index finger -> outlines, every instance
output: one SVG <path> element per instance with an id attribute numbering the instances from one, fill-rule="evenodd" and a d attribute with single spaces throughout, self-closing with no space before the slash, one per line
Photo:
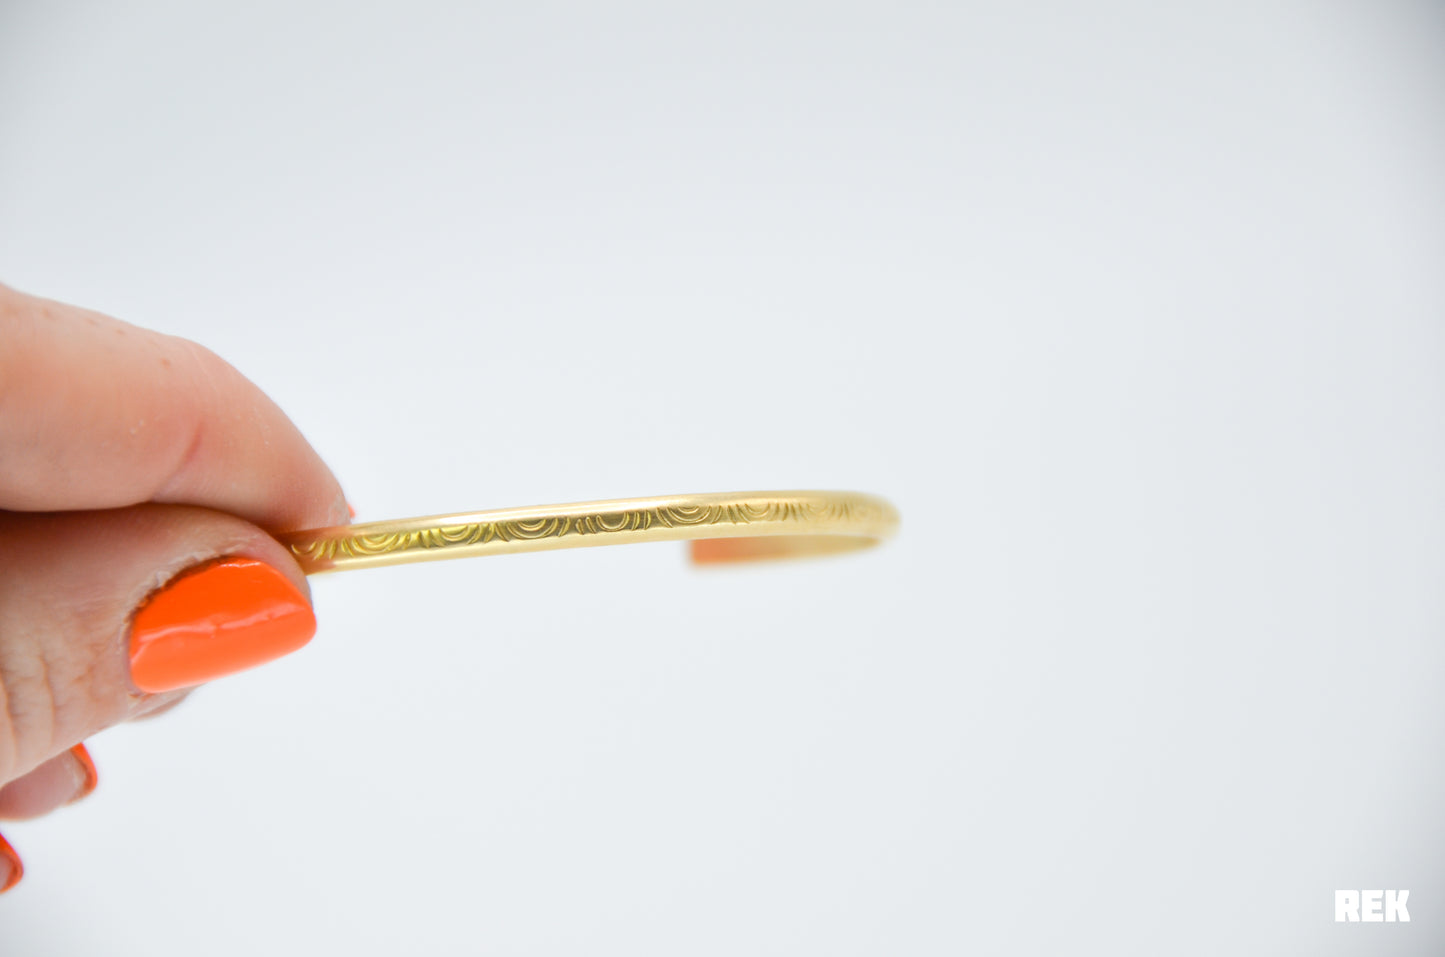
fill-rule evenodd
<path id="1" fill-rule="evenodd" d="M 121 507 L 149 501 L 203 506 L 234 514 L 274 532 L 345 523 L 347 514 L 345 498 L 334 476 L 288 418 L 264 393 L 223 360 L 195 343 L 142 328 L 88 310 L 32 296 L 0 285 L 0 510 L 51 511 Z"/>

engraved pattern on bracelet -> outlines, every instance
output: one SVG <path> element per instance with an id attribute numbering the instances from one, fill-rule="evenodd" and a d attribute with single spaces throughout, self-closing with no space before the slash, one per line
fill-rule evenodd
<path id="1" fill-rule="evenodd" d="M 282 537 L 307 571 L 321 571 L 349 564 L 379 564 L 450 557 L 439 553 L 473 554 L 604 543 L 579 540 L 598 537 L 618 542 L 689 538 L 795 535 L 801 536 L 834 535 L 880 538 L 890 533 L 897 522 L 897 512 L 883 500 L 855 493 L 775 492 L 670 497 L 666 499 L 624 501 L 502 510 L 494 520 L 481 513 L 296 532 Z M 531 511 L 562 513 L 530 517 L 502 517 L 506 512 Z"/>

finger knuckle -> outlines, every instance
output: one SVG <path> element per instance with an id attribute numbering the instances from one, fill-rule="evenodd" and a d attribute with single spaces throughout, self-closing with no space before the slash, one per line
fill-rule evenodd
<path id="1" fill-rule="evenodd" d="M 39 653 L 34 641 L 25 636 L 5 635 L 0 642 L 0 693 L 4 707 L 0 714 L 0 781 L 9 781 L 37 763 L 53 748 L 57 701 L 50 667 L 43 654 Z"/>

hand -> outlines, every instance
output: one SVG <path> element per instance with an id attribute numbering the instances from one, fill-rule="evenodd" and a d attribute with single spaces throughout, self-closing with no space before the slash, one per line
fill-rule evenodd
<path id="1" fill-rule="evenodd" d="M 0 818 L 29 819 L 84 796 L 94 784 L 94 772 L 81 742 L 98 730 L 174 706 L 194 685 L 277 657 L 305 644 L 316 630 L 305 576 L 270 532 L 346 523 L 349 509 L 335 478 L 285 415 L 259 390 L 225 362 L 194 343 L 0 286 Z M 21 874 L 20 860 L 0 837 L 0 888 L 12 887 Z"/>

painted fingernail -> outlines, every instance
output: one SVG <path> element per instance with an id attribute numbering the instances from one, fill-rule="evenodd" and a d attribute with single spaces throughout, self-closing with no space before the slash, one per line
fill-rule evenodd
<path id="1" fill-rule="evenodd" d="M 70 749 L 70 753 L 78 763 L 83 776 L 80 788 L 69 803 L 75 803 L 86 797 L 94 791 L 98 783 L 98 775 L 93 761 L 84 744 L 78 744 Z"/>
<path id="2" fill-rule="evenodd" d="M 230 558 L 187 571 L 153 595 L 137 614 L 132 627 L 129 652 L 132 682 L 144 692 L 160 692 L 200 684 L 277 659 L 304 646 L 315 633 L 316 623 L 310 604 L 284 574 L 255 559 Z"/>
<path id="3" fill-rule="evenodd" d="M 348 501 L 346 505 L 350 518 L 354 519 L 356 517 L 357 513 L 354 507 Z"/>
<path id="4" fill-rule="evenodd" d="M 19 856 L 3 836 L 0 836 L 0 894 L 10 890 L 21 880 L 24 870 Z"/>

